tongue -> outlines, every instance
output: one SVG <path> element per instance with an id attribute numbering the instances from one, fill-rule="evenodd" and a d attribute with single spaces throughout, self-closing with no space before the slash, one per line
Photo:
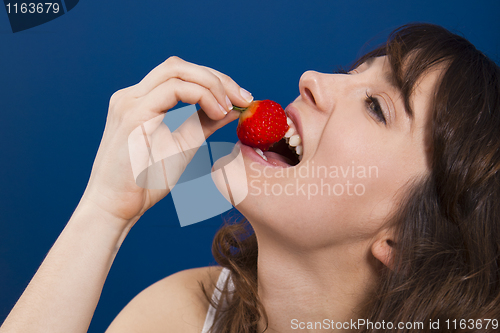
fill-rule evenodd
<path id="1" fill-rule="evenodd" d="M 269 151 L 265 151 L 264 154 L 269 162 L 277 166 L 284 167 L 284 168 L 291 167 L 291 161 L 287 158 L 279 154 L 272 152 Z"/>

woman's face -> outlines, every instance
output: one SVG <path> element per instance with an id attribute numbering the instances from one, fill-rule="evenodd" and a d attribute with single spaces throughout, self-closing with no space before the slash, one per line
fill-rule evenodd
<path id="1" fill-rule="evenodd" d="M 285 110 L 293 120 L 303 146 L 303 155 L 299 164 L 286 168 L 264 161 L 252 148 L 240 146 L 244 164 L 248 193 L 244 200 L 235 207 L 248 218 L 256 230 L 264 228 L 277 234 L 297 246 L 308 247 L 320 247 L 335 243 L 350 242 L 372 238 L 394 210 L 405 186 L 411 180 L 428 172 L 426 141 L 427 116 L 434 85 L 439 71 L 430 72 L 419 82 L 411 99 L 414 114 L 409 116 L 404 107 L 404 101 L 397 88 L 391 84 L 391 70 L 386 56 L 372 59 L 348 74 L 326 74 L 310 71 L 304 73 L 299 81 L 300 96 Z M 231 188 L 235 188 L 236 180 L 230 180 Z M 232 168 L 244 168 L 240 163 Z M 237 181 L 243 186 L 244 178 Z"/>

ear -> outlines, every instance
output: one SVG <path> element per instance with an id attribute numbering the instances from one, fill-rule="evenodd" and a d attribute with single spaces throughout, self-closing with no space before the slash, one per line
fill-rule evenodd
<path id="1" fill-rule="evenodd" d="M 371 247 L 371 251 L 373 256 L 378 260 L 385 266 L 392 270 L 394 263 L 394 257 L 393 246 L 394 242 L 392 238 L 392 234 L 389 230 L 385 230 L 380 233 Z"/>

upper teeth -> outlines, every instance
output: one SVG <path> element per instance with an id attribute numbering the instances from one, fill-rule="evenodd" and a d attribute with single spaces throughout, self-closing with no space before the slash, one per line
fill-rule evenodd
<path id="1" fill-rule="evenodd" d="M 298 156 L 299 161 L 302 159 L 303 155 L 303 149 L 302 140 L 300 136 L 296 130 L 296 127 L 292 120 L 288 117 L 287 118 L 287 122 L 289 126 L 288 130 L 285 134 L 285 139 L 288 144 L 290 149 L 295 149 L 295 151 Z"/>
<path id="2" fill-rule="evenodd" d="M 295 152 L 298 156 L 299 161 L 302 159 L 303 155 L 303 148 L 302 141 L 300 136 L 296 130 L 295 124 L 293 122 L 288 116 L 287 118 L 287 122 L 289 126 L 289 128 L 285 135 L 285 139 L 287 144 L 288 144 L 290 149 L 295 149 Z M 267 161 L 267 157 L 264 155 L 262 150 L 258 148 L 254 148 L 254 149 L 263 159 Z"/>
<path id="3" fill-rule="evenodd" d="M 296 147 L 301 143 L 301 139 L 299 135 L 298 134 L 294 134 L 289 138 L 289 142 L 288 142 L 290 146 L 295 147 Z"/>
<path id="4" fill-rule="evenodd" d="M 289 127 L 289 128 L 285 134 L 285 138 L 290 138 L 293 134 L 295 131 L 296 130 L 292 127 Z"/>

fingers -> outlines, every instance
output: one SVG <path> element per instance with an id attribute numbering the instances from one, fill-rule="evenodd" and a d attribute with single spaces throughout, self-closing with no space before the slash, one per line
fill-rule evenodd
<path id="1" fill-rule="evenodd" d="M 172 78 L 161 84 L 155 88 L 141 99 L 141 107 L 151 112 L 155 115 L 162 113 L 170 109 L 176 105 L 178 101 L 190 104 L 199 104 L 211 119 L 221 119 L 225 117 L 228 111 L 220 106 L 219 102 L 214 95 L 212 91 L 200 85 L 191 82 L 187 82 L 176 78 Z"/>
<path id="2" fill-rule="evenodd" d="M 241 87 L 230 77 L 211 68 L 203 67 L 219 78 L 222 83 L 224 87 L 226 92 L 230 99 L 236 106 L 245 107 L 252 101 L 253 101 L 253 97 L 250 92 Z"/>
<path id="3" fill-rule="evenodd" d="M 177 57 L 171 57 L 151 71 L 140 83 L 135 86 L 135 93 L 140 96 L 143 96 L 149 93 L 162 84 L 172 78 L 176 78 L 183 81 L 195 83 L 210 90 L 218 102 L 226 112 L 232 109 L 232 105 L 226 94 L 223 86 L 217 76 L 200 66 L 189 63 Z"/>
<path id="4" fill-rule="evenodd" d="M 138 84 L 115 93 L 112 98 L 115 104 L 131 113 L 137 113 L 137 117 L 132 117 L 136 121 L 140 121 L 141 125 L 135 128 L 129 139 L 130 155 L 138 158 L 138 162 L 133 165 L 134 177 L 150 164 L 171 156 L 180 156 L 183 160 L 177 163 L 175 175 L 182 173 L 183 165 L 188 163 L 194 153 L 207 137 L 226 124 L 238 118 L 240 112 L 234 111 L 228 112 L 232 106 L 231 100 L 238 106 L 246 107 L 253 98 L 228 76 L 212 69 L 188 63 L 176 57 L 172 57 L 154 69 Z M 199 104 L 202 108 L 190 118 L 173 133 L 162 122 L 165 111 L 172 109 L 180 101 L 190 104 Z M 174 181 L 177 177 L 169 177 Z"/>
<path id="5" fill-rule="evenodd" d="M 149 94 L 166 82 L 175 79 L 186 82 L 194 83 L 203 87 L 209 90 L 219 105 L 222 112 L 232 110 L 232 101 L 237 105 L 243 107 L 247 106 L 253 99 L 250 93 L 243 89 L 228 76 L 210 68 L 193 64 L 185 61 L 177 57 L 171 57 L 151 71 L 142 81 L 133 87 L 134 94 L 138 97 L 143 97 Z M 210 117 L 214 114 L 210 112 L 211 108 L 206 108 Z"/>

